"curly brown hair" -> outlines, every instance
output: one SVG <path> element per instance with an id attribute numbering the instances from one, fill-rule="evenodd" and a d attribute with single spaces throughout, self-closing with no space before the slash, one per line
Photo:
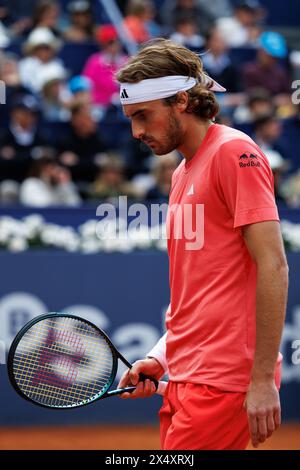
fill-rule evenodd
<path id="1" fill-rule="evenodd" d="M 216 117 L 219 111 L 219 105 L 214 94 L 205 83 L 203 65 L 199 56 L 183 46 L 176 44 L 169 40 L 161 39 L 157 39 L 146 43 L 138 53 L 128 61 L 126 65 L 117 73 L 116 78 L 121 83 L 137 83 L 143 80 L 158 78 L 165 76 L 180 75 L 196 78 L 198 82 L 194 87 L 187 91 L 189 98 L 189 102 L 186 112 L 195 115 L 201 119 L 210 120 Z M 164 99 L 166 104 L 170 106 L 177 101 L 177 95 Z"/>

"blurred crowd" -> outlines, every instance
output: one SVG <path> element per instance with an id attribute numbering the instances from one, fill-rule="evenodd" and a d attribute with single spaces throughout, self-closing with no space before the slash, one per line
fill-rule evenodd
<path id="1" fill-rule="evenodd" d="M 114 74 L 128 60 L 129 51 L 100 1 L 69 0 L 0 0 L 0 80 L 6 84 L 6 104 L 0 104 L 0 205 L 19 204 L 38 207 L 59 206 L 77 206 L 123 195 L 136 199 L 167 201 L 173 172 L 181 160 L 176 152 L 161 158 L 155 157 L 147 147 L 132 138 L 130 124 L 123 115 L 119 100 L 119 93 Z M 217 122 L 235 127 L 251 135 L 265 152 L 274 173 L 276 195 L 278 203 L 300 208 L 300 106 L 297 102 L 297 90 L 294 85 L 299 77 L 299 52 L 295 46 L 291 47 L 286 37 L 268 25 L 268 10 L 256 0 L 129 0 L 116 2 L 123 16 L 122 20 L 128 31 L 128 42 L 136 47 L 155 37 L 167 37 L 201 54 L 205 70 L 227 89 L 227 93 L 219 98 L 221 109 Z"/>

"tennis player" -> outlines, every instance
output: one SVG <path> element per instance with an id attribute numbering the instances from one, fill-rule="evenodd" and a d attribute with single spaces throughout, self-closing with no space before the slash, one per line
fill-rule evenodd
<path id="1" fill-rule="evenodd" d="M 138 385 L 133 394 L 122 394 L 123 398 L 149 397 L 155 392 L 151 381 L 139 382 L 139 372 L 159 378 L 168 372 L 169 380 L 160 414 L 161 446 L 165 450 L 246 449 L 250 438 L 255 447 L 266 440 L 279 427 L 281 418 L 279 393 L 281 360 L 279 350 L 285 315 L 288 284 L 288 269 L 281 236 L 278 213 L 274 198 L 272 171 L 263 152 L 252 139 L 240 131 L 213 123 L 219 109 L 214 91 L 223 92 L 224 88 L 205 75 L 198 55 L 167 40 L 159 40 L 148 44 L 118 73 L 117 78 L 121 85 L 121 100 L 125 115 L 131 119 L 133 136 L 149 146 L 156 155 L 164 155 L 176 149 L 185 157 L 173 175 L 168 216 L 171 302 L 166 315 L 166 333 L 144 359 L 138 361 L 122 377 L 119 386 Z M 204 205 L 204 243 L 196 249 L 183 229 L 181 238 L 176 231 L 176 207 L 183 211 L 186 205 L 195 209 L 197 205 Z"/>

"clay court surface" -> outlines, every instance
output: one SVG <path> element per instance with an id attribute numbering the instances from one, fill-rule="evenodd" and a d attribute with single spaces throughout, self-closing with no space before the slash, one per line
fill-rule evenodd
<path id="1" fill-rule="evenodd" d="M 63 427 L 39 428 L 0 428 L 0 450 L 102 450 L 153 450 L 160 449 L 158 428 L 154 426 L 136 426 L 134 427 Z M 282 426 L 260 449 L 275 450 L 300 450 L 300 424 Z"/>

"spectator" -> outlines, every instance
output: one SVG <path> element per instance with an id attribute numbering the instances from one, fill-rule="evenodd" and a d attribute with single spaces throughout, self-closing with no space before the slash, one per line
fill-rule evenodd
<path id="1" fill-rule="evenodd" d="M 46 157 L 44 157 L 33 163 L 29 177 L 21 184 L 20 191 L 20 203 L 26 206 L 37 207 L 62 206 L 80 206 L 81 200 L 75 185 L 72 183 L 70 173 L 67 169 L 59 165 L 53 160 L 53 159 Z"/>
<path id="2" fill-rule="evenodd" d="M 198 32 L 197 24 L 195 19 L 194 19 L 189 16 L 183 15 L 182 17 L 178 16 L 176 20 L 175 31 L 169 38 L 176 43 L 184 46 L 192 50 L 198 50 L 204 47 L 204 39 Z"/>
<path id="3" fill-rule="evenodd" d="M 214 19 L 215 20 L 221 17 L 228 17 L 233 16 L 233 9 L 230 0 L 197 0 L 197 4 L 200 6 L 207 16 Z"/>
<path id="4" fill-rule="evenodd" d="M 69 90 L 71 94 L 72 98 L 72 104 L 74 105 L 78 103 L 85 103 L 91 106 L 92 100 L 92 96 L 91 92 L 92 88 L 92 83 L 90 79 L 84 76 L 78 75 L 80 76 L 75 76 L 71 78 L 68 84 Z"/>
<path id="5" fill-rule="evenodd" d="M 93 101 L 92 88 L 92 83 L 90 79 L 82 75 L 72 77 L 68 84 L 69 90 L 71 94 L 71 107 L 73 107 L 77 104 L 86 104 L 90 107 L 93 119 L 97 122 L 101 121 L 104 116 L 105 112 L 105 108 L 103 106 L 95 104 Z"/>
<path id="6" fill-rule="evenodd" d="M 1 19 L 0 21 L 0 49 L 3 48 L 7 47 L 9 45 L 10 41 L 8 32 L 5 27 L 2 23 Z"/>
<path id="7" fill-rule="evenodd" d="M 58 25 L 59 18 L 60 12 L 60 6 L 57 1 L 47 0 L 40 0 L 37 4 L 33 13 L 33 29 L 40 28 L 40 27 L 50 29 L 56 37 L 60 37 L 61 35 Z"/>
<path id="8" fill-rule="evenodd" d="M 99 160 L 100 171 L 96 179 L 90 188 L 89 197 L 93 199 L 103 199 L 114 198 L 120 196 L 127 196 L 131 198 L 135 198 L 138 197 L 138 193 L 130 182 L 126 181 L 124 164 L 122 158 L 116 154 L 103 154 Z"/>
<path id="9" fill-rule="evenodd" d="M 91 81 L 92 85 L 92 89 L 93 103 L 101 106 L 106 107 L 110 104 L 114 95 L 118 92 L 119 88 L 115 78 L 115 73 L 125 64 L 127 57 L 122 52 L 120 41 L 119 43 L 117 32 L 112 25 L 103 25 L 98 28 L 96 35 L 101 48 L 101 52 L 92 55 L 88 60 L 83 71 L 83 75 Z"/>
<path id="10" fill-rule="evenodd" d="M 281 192 L 285 199 L 288 205 L 293 208 L 300 208 L 300 171 L 298 168 L 298 171 L 289 177 L 282 183 L 281 188 Z"/>
<path id="11" fill-rule="evenodd" d="M 256 0 L 241 0 L 236 4 L 235 9 L 234 16 L 221 18 L 217 19 L 217 26 L 224 39 L 229 47 L 240 47 L 252 45 L 256 45 L 257 40 L 261 31 L 260 24 L 262 17 L 262 9 L 259 2 Z"/>
<path id="12" fill-rule="evenodd" d="M 280 145 L 280 138 L 282 134 L 282 124 L 280 120 L 273 114 L 267 114 L 256 119 L 254 123 L 254 140 L 262 149 L 266 153 L 270 150 L 277 151 L 282 159 L 284 150 Z"/>
<path id="13" fill-rule="evenodd" d="M 277 202 L 286 202 L 287 198 L 283 190 L 284 185 L 283 178 L 284 174 L 288 168 L 288 162 L 284 159 L 282 157 L 278 151 L 274 150 L 266 149 L 265 154 L 268 160 L 273 173 L 274 179 L 274 187 L 275 197 Z"/>
<path id="14" fill-rule="evenodd" d="M 0 55 L 0 79 L 5 83 L 7 88 L 15 89 L 21 85 L 20 77 L 18 67 L 18 61 L 17 57 L 12 54 L 8 53 L 4 55 Z"/>
<path id="15" fill-rule="evenodd" d="M 166 0 L 161 12 L 161 18 L 163 23 L 168 27 L 169 31 L 173 30 L 179 18 L 183 16 L 195 20 L 197 25 L 198 34 L 205 36 L 209 31 L 213 25 L 214 21 L 210 14 L 203 7 L 198 4 L 197 0 Z"/>
<path id="16" fill-rule="evenodd" d="M 153 172 L 155 179 L 155 185 L 150 189 L 146 195 L 146 199 L 151 200 L 155 200 L 167 203 L 169 199 L 169 195 L 171 187 L 172 176 L 179 163 L 179 157 L 176 151 L 162 157 L 156 157 Z"/>
<path id="17" fill-rule="evenodd" d="M 69 130 L 64 136 L 58 144 L 58 148 L 60 153 L 59 161 L 71 170 L 74 181 L 93 181 L 97 167 L 97 159 L 102 152 L 106 151 L 106 146 L 100 136 L 97 123 L 93 118 L 91 109 L 86 103 L 78 103 L 71 108 L 71 121 Z"/>
<path id="18" fill-rule="evenodd" d="M 35 97 L 31 95 L 18 95 L 13 101 L 10 113 L 10 121 L 7 129 L 5 129 L 0 137 L 0 169 L 1 179 L 11 179 L 21 181 L 27 173 L 31 160 L 36 157 L 39 148 L 47 145 L 47 141 L 38 129 L 38 117 L 39 105 Z"/>
<path id="19" fill-rule="evenodd" d="M 55 57 L 61 43 L 56 38 L 50 29 L 44 28 L 37 28 L 30 34 L 24 46 L 24 51 L 27 57 L 22 59 L 19 64 L 19 70 L 22 84 L 33 92 L 40 92 L 41 88 L 41 76 L 45 76 L 47 70 L 55 64 L 64 67 L 60 60 Z"/>
<path id="20" fill-rule="evenodd" d="M 232 63 L 231 59 L 228 53 L 228 47 L 222 36 L 217 28 L 212 29 L 207 38 L 206 47 L 207 51 L 202 58 L 205 70 L 211 77 L 222 84 L 226 88 L 229 93 L 235 93 L 241 90 L 241 89 L 238 71 Z"/>
<path id="21" fill-rule="evenodd" d="M 68 29 L 65 31 L 64 36 L 67 41 L 80 43 L 89 41 L 93 41 L 94 37 L 94 33 L 95 27 L 93 15 L 90 2 L 85 0 L 75 0 L 68 4 L 68 9 L 71 16 L 71 23 Z"/>
<path id="22" fill-rule="evenodd" d="M 235 124 L 251 124 L 259 118 L 266 115 L 270 114 L 274 114 L 275 108 L 271 94 L 267 90 L 259 88 L 255 88 L 250 91 L 247 96 L 247 103 L 238 107 L 235 111 L 233 116 Z"/>
<path id="23" fill-rule="evenodd" d="M 287 57 L 287 48 L 284 38 L 279 33 L 273 32 L 265 32 L 260 36 L 259 43 L 259 48 L 256 61 L 245 65 L 243 71 L 244 84 L 247 89 L 260 87 L 269 91 L 272 95 L 289 94 L 290 92 L 290 81 L 287 72 L 279 62 L 280 60 Z"/>
<path id="24" fill-rule="evenodd" d="M 13 205 L 18 203 L 19 201 L 19 185 L 20 184 L 15 181 L 11 180 L 5 180 L 0 183 L 0 205 Z"/>
<path id="25" fill-rule="evenodd" d="M 145 0 L 131 0 L 128 5 L 127 14 L 124 21 L 124 24 L 127 28 L 135 41 L 140 44 L 149 40 L 151 37 L 150 33 L 148 29 L 148 22 L 152 19 L 153 15 L 153 5 L 151 1 Z"/>
<path id="26" fill-rule="evenodd" d="M 71 95 L 68 90 L 66 83 L 66 70 L 58 64 L 54 63 L 45 70 L 40 77 L 41 83 L 42 112 L 45 120 L 50 122 L 53 121 L 57 122 L 60 121 L 64 122 L 69 120 L 70 114 L 68 107 L 71 101 Z"/>

